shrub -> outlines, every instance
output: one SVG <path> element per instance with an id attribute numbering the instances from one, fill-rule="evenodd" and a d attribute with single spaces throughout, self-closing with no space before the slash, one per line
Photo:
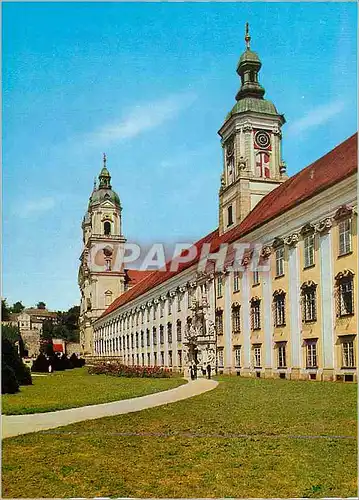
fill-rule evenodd
<path id="1" fill-rule="evenodd" d="M 156 366 L 151 367 L 149 366 L 129 366 L 116 362 L 113 361 L 109 362 L 101 362 L 89 367 L 89 374 L 103 374 L 121 377 L 130 377 L 153 378 L 168 378 L 173 375 L 171 371 L 165 368 Z"/>
<path id="2" fill-rule="evenodd" d="M 40 353 L 39 355 L 34 362 L 31 369 L 32 372 L 48 372 L 49 362 L 49 361 L 43 353 Z"/>
<path id="3" fill-rule="evenodd" d="M 22 361 L 19 355 L 16 347 L 8 339 L 4 338 L 2 341 L 2 366 L 6 365 L 13 370 L 17 381 L 19 385 L 31 385 L 32 383 L 31 373 L 29 369 Z"/>
<path id="4" fill-rule="evenodd" d="M 10 367 L 7 364 L 3 363 L 2 366 L 2 378 L 1 383 L 2 387 L 1 390 L 2 394 L 13 394 L 19 391 L 19 384 L 17 380 L 15 375 L 15 371 Z"/>
<path id="5" fill-rule="evenodd" d="M 77 357 L 78 356 L 74 353 L 73 353 L 70 358 L 69 360 L 73 367 L 76 368 L 84 366 L 85 362 L 85 360 Z"/>

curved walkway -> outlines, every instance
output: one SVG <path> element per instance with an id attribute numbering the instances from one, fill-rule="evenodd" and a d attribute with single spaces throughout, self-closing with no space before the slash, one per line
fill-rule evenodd
<path id="1" fill-rule="evenodd" d="M 124 400 L 52 412 L 41 413 L 24 415 L 2 416 L 2 437 L 4 438 L 51 429 L 82 421 L 95 419 L 129 413 L 187 399 L 214 389 L 219 383 L 215 381 L 201 378 L 178 387 L 165 391 L 140 397 Z"/>

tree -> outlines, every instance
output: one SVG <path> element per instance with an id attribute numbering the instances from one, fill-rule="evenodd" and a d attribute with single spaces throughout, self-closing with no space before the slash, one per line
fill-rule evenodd
<path id="1" fill-rule="evenodd" d="M 1 320 L 4 321 L 9 321 L 10 319 L 10 315 L 11 311 L 7 303 L 6 299 L 2 299 L 1 316 Z"/>
<path id="2" fill-rule="evenodd" d="M 42 329 L 41 338 L 44 340 L 51 340 L 53 337 L 53 332 L 54 326 L 52 322 L 52 321 L 45 319 L 42 324 Z"/>
<path id="3" fill-rule="evenodd" d="M 55 325 L 53 329 L 53 337 L 63 339 L 69 342 L 78 342 L 79 340 L 78 319 L 79 321 L 80 306 L 73 306 L 67 311 L 63 312 L 59 311 L 57 314 L 58 321 L 58 325 Z"/>
<path id="4" fill-rule="evenodd" d="M 12 313 L 21 313 L 25 308 L 21 301 L 17 301 L 19 302 L 14 303 L 11 309 Z"/>
<path id="5" fill-rule="evenodd" d="M 1 332 L 3 340 L 4 338 L 10 341 L 10 342 L 14 344 L 16 342 L 20 340 L 20 333 L 19 328 L 18 326 L 10 325 L 2 325 Z"/>
<path id="6" fill-rule="evenodd" d="M 36 306 L 37 309 L 46 309 L 46 303 L 45 303 L 41 301 L 37 303 Z"/>
<path id="7" fill-rule="evenodd" d="M 5 385 L 2 386 L 3 391 L 8 389 L 7 384 L 9 384 L 11 388 L 14 386 L 12 374 L 11 370 L 13 370 L 18 385 L 31 385 L 32 381 L 31 374 L 29 369 L 22 361 L 14 344 L 7 339 L 2 338 L 2 378 L 5 377 Z"/>

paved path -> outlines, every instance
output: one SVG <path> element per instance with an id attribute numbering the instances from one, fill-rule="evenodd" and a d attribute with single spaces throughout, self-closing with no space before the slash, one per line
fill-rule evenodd
<path id="1" fill-rule="evenodd" d="M 4 438 L 51 429 L 82 421 L 123 414 L 134 412 L 186 399 L 209 391 L 217 387 L 218 382 L 201 378 L 199 380 L 191 381 L 186 384 L 170 390 L 135 398 L 113 402 L 58 411 L 25 415 L 2 416 L 2 437 Z"/>

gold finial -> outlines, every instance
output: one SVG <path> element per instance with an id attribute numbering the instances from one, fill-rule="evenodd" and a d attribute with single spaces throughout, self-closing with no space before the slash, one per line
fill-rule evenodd
<path id="1" fill-rule="evenodd" d="M 246 22 L 245 39 L 247 50 L 251 49 L 250 48 L 250 42 L 251 38 L 249 34 L 249 24 L 250 23 Z"/>
<path id="2" fill-rule="evenodd" d="M 106 168 L 106 164 L 107 158 L 105 153 L 103 153 L 103 160 L 104 168 Z"/>

